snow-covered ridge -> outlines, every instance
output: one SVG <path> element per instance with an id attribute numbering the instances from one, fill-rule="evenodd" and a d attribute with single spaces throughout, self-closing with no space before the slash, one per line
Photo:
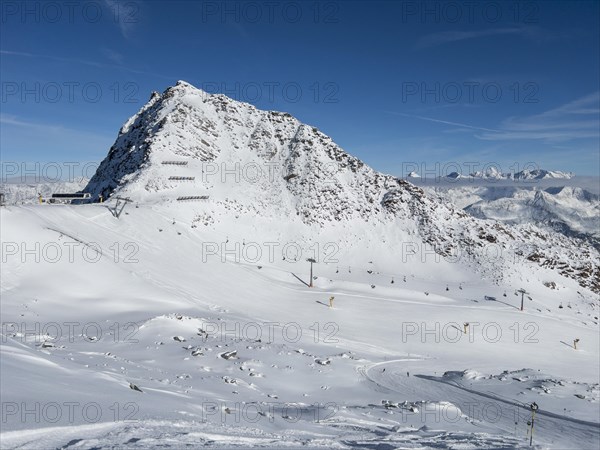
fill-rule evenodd
<path id="1" fill-rule="evenodd" d="M 598 195 L 580 187 L 568 186 L 545 187 L 541 186 L 502 185 L 469 186 L 464 184 L 454 187 L 441 187 L 429 186 L 424 189 L 432 195 L 438 195 L 477 218 L 494 220 L 513 225 L 535 224 L 541 228 L 558 232 L 567 236 L 583 239 L 600 249 L 600 201 Z"/>
<path id="2" fill-rule="evenodd" d="M 527 180 L 531 181 L 536 180 L 561 179 L 570 179 L 574 177 L 573 172 L 554 171 L 542 169 L 527 170 L 527 169 L 514 173 L 510 172 L 503 173 L 494 167 L 490 167 L 484 171 L 477 171 L 464 175 L 458 172 L 453 172 L 443 177 L 453 180 L 459 179 L 500 180 Z M 418 173 L 412 172 L 406 176 L 409 177 L 420 177 Z"/>
<path id="3" fill-rule="evenodd" d="M 189 224 L 171 218 L 179 209 L 165 205 L 140 205 L 117 219 L 105 208 L 110 205 L 10 206 L 1 210 L 3 242 L 21 243 L 30 254 L 35 244 L 54 249 L 89 242 L 104 250 L 104 256 L 93 262 L 79 248 L 57 260 L 54 253 L 39 260 L 14 253 L 1 267 L 3 338 L 0 344 L 3 401 L 10 405 L 0 437 L 4 448 L 151 448 L 163 445 L 218 448 L 369 448 L 527 448 L 528 405 L 535 401 L 541 405 L 536 421 L 536 446 L 547 448 L 598 448 L 598 306 L 594 296 L 569 279 L 556 291 L 535 283 L 533 267 L 525 268 L 526 311 L 518 310 L 517 278 L 499 285 L 457 269 L 451 282 L 443 262 L 384 266 L 387 244 L 377 242 L 369 226 L 360 230 L 366 236 L 353 258 L 343 258 L 353 272 L 319 263 L 314 288 L 306 287 L 307 264 L 289 264 L 278 259 L 264 265 L 199 258 L 203 243 L 235 230 L 237 224 L 223 223 L 191 229 Z M 252 235 L 257 241 L 282 228 L 279 222 L 263 220 Z M 87 404 L 104 413 L 95 423 L 84 412 Z M 27 413 L 51 404 L 61 415 Z M 114 254 L 115 243 L 123 250 L 133 243 L 135 254 Z M 394 284 L 382 271 L 403 271 Z M 431 275 L 426 280 L 413 275 L 423 265 Z M 380 245 L 377 252 L 366 257 L 367 242 Z M 331 293 L 337 298 L 334 308 L 325 305 Z M 579 351 L 570 346 L 575 337 L 580 338 Z M 456 328 L 470 321 L 468 334 Z M 300 338 L 285 332 L 293 326 Z M 562 285 L 560 276 L 552 272 L 553 280 Z M 373 256 L 373 265 L 359 266 Z M 114 260 L 119 255 L 135 261 Z M 410 333 L 405 325 L 417 325 Z"/>
<path id="4" fill-rule="evenodd" d="M 209 197 L 201 206 L 189 205 L 189 214 L 210 217 L 207 223 L 245 216 L 266 216 L 300 227 L 326 227 L 336 223 L 346 223 L 359 228 L 368 224 L 394 224 L 398 233 L 387 237 L 393 242 L 401 242 L 411 235 L 418 243 L 432 246 L 438 254 L 449 257 L 458 253 L 469 255 L 477 270 L 501 279 L 505 270 L 516 270 L 507 260 L 490 262 L 484 246 L 498 245 L 511 254 L 517 253 L 527 260 L 558 271 L 565 276 L 576 279 L 584 286 L 600 292 L 599 254 L 595 249 L 582 247 L 580 242 L 530 225 L 516 227 L 475 219 L 436 196 L 430 197 L 420 188 L 404 180 L 377 172 L 358 159 L 345 152 L 317 128 L 303 124 L 287 113 L 259 110 L 250 104 L 238 102 L 221 95 L 210 95 L 182 81 L 161 94 L 153 93 L 148 103 L 122 127 L 113 146 L 86 188 L 96 198 L 123 194 L 140 203 L 177 204 L 177 198 L 195 196 Z M 532 172 L 526 176 L 543 176 Z M 522 246 L 529 249 L 523 255 Z"/>
<path id="5" fill-rule="evenodd" d="M 226 448 L 529 448 L 530 403 L 539 403 L 534 444 L 540 448 L 599 448 L 598 323 L 598 252 L 584 243 L 532 225 L 513 226 L 474 218 L 434 192 L 428 193 L 411 183 L 376 172 L 335 145 L 329 138 L 283 113 L 259 111 L 221 96 L 209 96 L 182 83 L 161 95 L 154 93 L 148 106 L 124 125 L 109 157 L 102 164 L 88 188 L 108 196 L 105 203 L 70 205 L 9 205 L 0 209 L 3 262 L 0 266 L 1 314 L 5 325 L 0 346 L 3 402 L 9 406 L 0 436 L 4 448 L 151 448 L 160 446 Z M 328 253 L 320 250 L 313 277 L 305 258 L 288 258 L 282 247 L 286 242 L 308 250 L 315 244 L 336 244 L 335 261 L 327 261 Z M 273 168 L 273 177 L 252 179 L 252 173 L 208 173 L 235 167 Z M 278 245 L 255 260 L 243 250 L 267 242 Z M 114 215 L 116 194 L 133 198 L 119 218 Z M 197 202 L 177 201 L 179 196 L 208 195 Z M 103 412 L 97 423 L 89 423 L 91 410 Z M 425 254 L 424 242 L 438 251 Z M 582 202 L 587 194 L 572 192 Z"/>

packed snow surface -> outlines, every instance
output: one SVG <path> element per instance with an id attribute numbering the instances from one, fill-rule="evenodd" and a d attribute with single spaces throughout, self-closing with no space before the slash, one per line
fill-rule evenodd
<path id="1" fill-rule="evenodd" d="M 458 264 L 435 262 L 390 264 L 377 256 L 384 250 L 359 245 L 336 262 L 315 264 L 313 288 L 308 287 L 308 262 L 282 259 L 280 247 L 271 261 L 266 251 L 260 261 L 250 263 L 242 254 L 243 243 L 274 241 L 280 227 L 265 220 L 251 225 L 192 226 L 177 219 L 181 206 L 128 207 L 118 220 L 104 204 L 71 206 L 36 205 L 2 209 L 2 244 L 16 243 L 32 250 L 37 243 L 48 252 L 36 263 L 33 255 L 15 254 L 2 263 L 2 351 L 3 448 L 107 448 L 124 445 L 146 449 L 162 442 L 174 447 L 189 445 L 267 447 L 366 447 L 380 445 L 417 448 L 518 448 L 525 445 L 530 402 L 539 404 L 533 441 L 544 448 L 593 448 L 598 445 L 598 298 L 573 285 L 554 290 L 533 281 L 534 271 L 501 284 L 484 280 Z M 529 291 L 523 312 L 515 288 L 523 286 Z M 219 243 L 219 251 L 206 253 L 206 243 Z M 381 231 L 365 229 L 365 243 Z M 327 301 L 334 295 L 333 309 Z"/>
<path id="2" fill-rule="evenodd" d="M 9 205 L 0 210 L 2 257 L 0 288 L 2 324 L 0 350 L 2 417 L 0 448 L 9 448 L 310 448 L 528 448 L 532 402 L 540 406 L 534 418 L 533 443 L 536 448 L 599 448 L 600 433 L 597 251 L 578 240 L 528 225 L 514 226 L 473 218 L 409 183 L 376 172 L 345 153 L 320 132 L 280 113 L 263 112 L 219 96 L 206 96 L 183 82 L 159 95 L 124 125 L 113 148 L 85 189 L 107 201 L 78 205 Z M 224 163 L 277 168 L 275 181 L 201 177 Z M 312 281 L 308 258 L 314 258 Z M 495 258 L 493 249 L 507 252 Z"/>

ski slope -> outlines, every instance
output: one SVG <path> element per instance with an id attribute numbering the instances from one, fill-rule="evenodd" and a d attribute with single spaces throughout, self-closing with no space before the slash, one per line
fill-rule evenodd
<path id="1" fill-rule="evenodd" d="M 210 206 L 165 203 L 128 205 L 118 220 L 111 212 L 113 201 L 104 204 L 11 206 L 1 209 L 2 270 L 1 285 L 2 340 L 1 344 L 2 448 L 133 448 L 201 446 L 231 448 L 519 448 L 528 446 L 529 403 L 536 402 L 540 408 L 535 420 L 533 441 L 537 448 L 597 448 L 600 443 L 598 296 L 555 272 L 521 262 L 500 282 L 491 281 L 464 262 L 454 263 L 420 254 L 408 259 L 397 243 L 412 236 L 393 229 L 393 224 L 331 223 L 319 228 L 277 224 L 267 218 L 196 221 Z M 311 256 L 318 248 L 312 289 L 306 259 Z M 517 288 L 526 288 L 525 310 L 521 312 Z M 285 245 L 303 250 L 302 255 L 281 251 Z M 548 289 L 539 280 L 554 281 L 559 289 Z M 249 248 L 262 249 L 258 259 Z M 333 309 L 328 306 L 329 297 L 335 296 Z"/>

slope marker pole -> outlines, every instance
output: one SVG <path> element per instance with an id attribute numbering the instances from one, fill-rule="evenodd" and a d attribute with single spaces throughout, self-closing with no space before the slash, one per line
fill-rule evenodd
<path id="1" fill-rule="evenodd" d="M 520 292 L 522 297 L 521 300 L 521 305 L 520 310 L 523 311 L 524 309 L 524 295 L 529 293 L 525 291 L 526 290 L 522 288 L 517 291 L 519 294 Z"/>
<path id="2" fill-rule="evenodd" d="M 313 286 L 313 263 L 316 263 L 316 260 L 313 258 L 309 258 L 308 257 L 307 262 L 310 262 L 310 278 L 309 287 L 312 288 Z"/>
<path id="3" fill-rule="evenodd" d="M 533 436 L 534 426 L 535 414 L 536 412 L 539 408 L 537 404 L 535 402 L 530 405 L 530 408 L 532 412 L 531 424 L 530 439 L 529 445 L 532 446 L 532 442 Z"/>

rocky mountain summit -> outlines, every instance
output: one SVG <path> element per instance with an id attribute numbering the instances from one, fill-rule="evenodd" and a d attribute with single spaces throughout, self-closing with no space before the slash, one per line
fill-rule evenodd
<path id="1" fill-rule="evenodd" d="M 551 269 L 589 289 L 600 292 L 599 252 L 577 239 L 541 229 L 531 224 L 513 226 L 494 221 L 474 218 L 440 197 L 426 195 L 422 189 L 402 179 L 377 172 L 343 150 L 330 138 L 316 128 L 302 123 L 287 113 L 260 110 L 249 104 L 238 102 L 218 93 L 212 95 L 181 81 L 161 94 L 154 92 L 146 105 L 123 125 L 114 144 L 85 189 L 95 197 L 126 196 L 139 203 L 182 203 L 188 200 L 204 200 L 202 208 L 213 211 L 219 209 L 234 214 L 266 216 L 311 227 L 327 227 L 331 224 L 347 223 L 358 228 L 374 224 L 390 224 L 396 229 L 416 236 L 416 240 L 435 249 L 442 257 L 465 259 L 491 276 L 501 278 L 504 270 L 515 270 L 515 260 Z M 490 247 L 494 247 L 502 256 L 490 261 Z M 391 241 L 400 237 L 388 236 Z"/>

